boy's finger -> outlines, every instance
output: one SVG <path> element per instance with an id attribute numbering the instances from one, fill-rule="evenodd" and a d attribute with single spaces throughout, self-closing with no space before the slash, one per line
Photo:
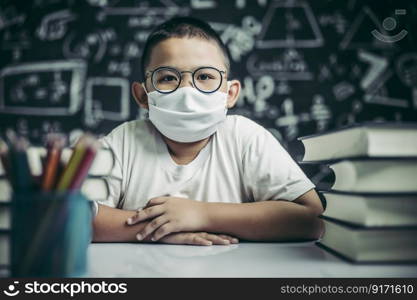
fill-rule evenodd
<path id="1" fill-rule="evenodd" d="M 148 235 L 153 234 L 153 232 L 168 222 L 168 220 L 162 216 L 154 219 L 148 224 L 146 225 L 144 229 L 137 234 L 136 237 L 139 240 L 141 240 L 148 236 Z M 152 237 L 152 241 L 156 241 L 158 239 L 154 239 L 154 237 Z"/>
<path id="2" fill-rule="evenodd" d="M 209 246 L 213 244 L 212 243 L 211 241 L 197 235 L 198 234 L 193 234 L 188 237 L 186 241 L 186 244 L 193 245 Z"/>
<path id="3" fill-rule="evenodd" d="M 160 206 L 154 206 L 156 207 L 151 207 L 143 209 L 139 211 L 133 216 L 127 219 L 127 224 L 129 225 L 133 225 L 139 222 L 152 218 L 154 218 L 164 213 L 164 208 Z"/>
<path id="4" fill-rule="evenodd" d="M 239 243 L 239 240 L 238 239 L 228 235 L 220 234 L 219 236 L 224 239 L 226 239 L 230 241 L 230 242 L 234 244 Z"/>
<path id="5" fill-rule="evenodd" d="M 153 241 L 157 241 L 165 236 L 174 232 L 176 232 L 175 231 L 171 223 L 167 221 L 154 232 L 152 238 Z"/>
<path id="6" fill-rule="evenodd" d="M 205 237 L 205 239 L 207 239 L 213 242 L 213 244 L 222 245 L 227 245 L 231 243 L 232 242 L 225 238 L 222 238 L 221 236 L 213 234 L 207 234 Z"/>
<path id="7" fill-rule="evenodd" d="M 149 207 L 165 203 L 165 202 L 167 199 L 167 197 L 154 197 L 156 198 L 152 198 L 147 202 L 146 207 Z"/>

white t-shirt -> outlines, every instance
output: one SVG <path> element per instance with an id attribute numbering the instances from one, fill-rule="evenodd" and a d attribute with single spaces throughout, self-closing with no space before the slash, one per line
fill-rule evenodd
<path id="1" fill-rule="evenodd" d="M 171 158 L 167 146 L 159 133 L 149 120 L 132 121 L 124 123 L 113 130 L 110 134 L 103 138 L 102 142 L 112 149 L 115 155 L 115 166 L 111 175 L 107 179 L 109 184 L 110 196 L 107 200 L 100 203 L 108 206 L 131 210 L 135 210 L 145 206 L 149 199 L 160 196 L 177 196 L 205 202 L 222 202 L 237 203 L 268 200 L 293 200 L 315 187 L 276 139 L 266 129 L 247 118 L 241 116 L 234 115 L 228 116 L 195 159 L 186 165 L 179 165 Z"/>

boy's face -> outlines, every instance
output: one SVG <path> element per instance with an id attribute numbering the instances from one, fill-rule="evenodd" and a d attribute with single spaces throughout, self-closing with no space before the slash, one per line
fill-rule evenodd
<path id="1" fill-rule="evenodd" d="M 225 61 L 222 53 L 218 46 L 215 42 L 199 38 L 170 38 L 157 44 L 152 50 L 149 63 L 144 73 L 162 66 L 167 66 L 172 67 L 180 71 L 193 71 L 200 67 L 213 67 L 221 71 L 226 71 Z M 132 83 L 132 93 L 138 105 L 145 109 L 149 109 L 147 95 L 142 85 L 138 82 Z M 227 105 L 229 109 L 233 107 L 238 99 L 241 86 L 239 80 L 229 80 L 230 84 L 228 92 Z M 180 87 L 192 86 L 192 77 L 190 73 L 183 73 Z M 226 73 L 223 78 L 219 91 L 223 92 L 227 92 L 227 88 L 228 74 Z M 144 84 L 146 86 L 147 92 L 151 92 L 155 90 L 152 85 L 150 76 L 148 76 Z"/>
<path id="2" fill-rule="evenodd" d="M 170 38 L 157 44 L 152 50 L 149 63 L 145 71 L 146 72 L 153 70 L 159 67 L 166 66 L 172 67 L 180 71 L 193 71 L 200 67 L 213 67 L 221 71 L 226 71 L 226 68 L 223 55 L 216 43 L 214 42 L 199 38 Z M 179 88 L 187 86 L 192 86 L 192 78 L 190 73 L 183 73 L 181 84 Z M 152 85 L 150 75 L 148 75 L 145 83 L 147 91 L 150 92 L 155 90 Z M 227 92 L 227 72 L 223 78 L 222 84 L 218 91 Z"/>

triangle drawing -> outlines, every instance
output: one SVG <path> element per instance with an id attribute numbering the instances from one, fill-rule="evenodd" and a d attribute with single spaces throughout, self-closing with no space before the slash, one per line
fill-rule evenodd
<path id="1" fill-rule="evenodd" d="M 272 2 L 265 15 L 262 21 L 262 29 L 259 35 L 259 39 L 256 44 L 258 48 L 266 49 L 269 48 L 311 48 L 323 46 L 324 40 L 316 19 L 308 3 L 304 1 L 284 0 Z"/>

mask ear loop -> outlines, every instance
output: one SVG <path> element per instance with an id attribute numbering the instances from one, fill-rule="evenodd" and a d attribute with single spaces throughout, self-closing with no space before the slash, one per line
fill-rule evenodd
<path id="1" fill-rule="evenodd" d="M 144 83 L 141 83 L 142 86 L 147 96 L 148 101 L 148 105 L 150 104 L 154 105 L 155 104 L 150 102 L 152 101 L 151 98 L 149 96 L 149 92 L 148 92 Z"/>
<path id="2" fill-rule="evenodd" d="M 142 86 L 145 91 L 146 95 L 148 95 L 149 94 L 144 83 L 141 83 Z"/>
<path id="3" fill-rule="evenodd" d="M 153 104 L 154 103 L 150 103 L 151 99 L 149 96 L 149 94 L 144 83 L 141 83 L 142 86 L 148 98 L 148 106 L 149 104 Z M 149 119 L 149 107 L 148 109 L 144 109 L 146 110 L 145 115 L 145 117 L 148 121 Z"/>

